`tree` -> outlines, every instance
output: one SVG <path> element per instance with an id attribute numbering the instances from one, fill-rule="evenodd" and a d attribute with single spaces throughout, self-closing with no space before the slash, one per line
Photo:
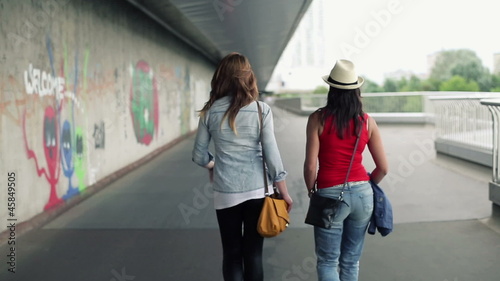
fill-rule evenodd
<path id="1" fill-rule="evenodd" d="M 500 92 L 500 75 L 496 75 L 494 74 L 492 75 L 491 76 L 491 91 L 494 92 Z"/>
<path id="2" fill-rule="evenodd" d="M 421 82 L 421 90 L 424 91 L 439 91 L 439 87 L 441 83 L 441 82 L 437 80 L 432 78 L 429 78 Z"/>
<path id="3" fill-rule="evenodd" d="M 404 92 L 421 91 L 423 86 L 422 83 L 423 85 L 422 81 L 417 77 L 418 76 L 412 75 L 409 80 L 404 79 L 405 83 L 403 87 L 402 85 L 400 88 L 400 91 Z"/>
<path id="4" fill-rule="evenodd" d="M 383 89 L 378 84 L 373 81 L 366 79 L 365 80 L 361 89 L 363 93 L 372 93 L 383 92 Z"/>
<path id="5" fill-rule="evenodd" d="M 400 92 L 406 91 L 405 89 L 409 88 L 408 87 L 408 79 L 407 81 L 406 77 L 403 77 L 396 81 L 396 86 L 397 90 Z"/>
<path id="6" fill-rule="evenodd" d="M 468 91 L 472 92 L 479 91 L 480 89 L 479 85 L 474 81 L 468 81 L 464 78 L 460 76 L 456 75 L 441 84 L 439 88 L 440 91 Z"/>
<path id="7" fill-rule="evenodd" d="M 315 94 L 324 94 L 328 93 L 328 89 L 329 90 L 326 86 L 319 86 L 315 88 L 313 92 Z"/>
<path id="8" fill-rule="evenodd" d="M 463 77 L 468 81 L 476 81 L 479 86 L 481 91 L 489 91 L 491 87 L 491 77 L 487 68 L 481 65 L 481 61 L 471 61 L 457 64 L 451 69 L 451 73 L 454 77 L 455 75 Z"/>
<path id="9" fill-rule="evenodd" d="M 384 92 L 398 92 L 399 89 L 398 88 L 397 82 L 393 79 L 386 78 L 384 82 L 383 87 Z"/>
<path id="10" fill-rule="evenodd" d="M 489 91 L 491 87 L 490 75 L 488 69 L 482 65 L 482 61 L 476 54 L 474 51 L 466 49 L 458 49 L 456 50 L 449 50 L 440 52 L 436 58 L 435 64 L 431 72 L 430 78 L 442 82 L 449 80 L 454 76 L 460 76 L 469 81 L 476 81 L 482 91 Z"/>

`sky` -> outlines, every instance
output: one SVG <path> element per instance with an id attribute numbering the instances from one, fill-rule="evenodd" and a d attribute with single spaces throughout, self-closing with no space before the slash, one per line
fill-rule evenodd
<path id="1" fill-rule="evenodd" d="M 399 70 L 410 71 L 421 75 L 428 71 L 428 55 L 444 50 L 460 49 L 464 48 L 472 50 L 479 56 L 485 66 L 492 70 L 494 53 L 500 53 L 500 1 L 492 0 L 464 0 L 460 1 L 444 0 L 341 0 L 324 0 L 326 34 L 324 40 L 326 46 L 324 71 L 328 74 L 337 59 L 346 58 L 354 62 L 360 75 L 381 84 L 384 78 L 384 74 Z M 281 60 L 287 55 L 285 50 Z M 277 71 L 281 71 L 277 66 Z"/>

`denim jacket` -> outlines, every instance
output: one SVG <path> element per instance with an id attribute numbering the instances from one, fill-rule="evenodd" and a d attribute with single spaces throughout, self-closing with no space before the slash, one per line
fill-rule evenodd
<path id="1" fill-rule="evenodd" d="M 211 160 L 215 160 L 213 190 L 223 193 L 238 193 L 264 188 L 264 183 L 262 163 L 262 151 L 260 141 L 260 123 L 258 114 L 257 103 L 253 102 L 239 110 L 235 120 L 236 134 L 229 126 L 228 118 L 222 119 L 230 104 L 231 97 L 226 96 L 215 101 L 211 107 L 200 120 L 191 159 L 200 166 L 206 166 Z M 266 156 L 267 171 L 269 183 L 283 181 L 287 173 L 284 169 L 274 134 L 273 116 L 270 107 L 263 102 L 259 102 L 263 113 L 263 144 Z M 209 150 L 209 143 L 213 138 L 215 157 Z"/>
<path id="2" fill-rule="evenodd" d="M 374 202 L 374 208 L 372 216 L 369 225 L 368 229 L 368 233 L 373 235 L 376 233 L 376 229 L 383 237 L 387 235 L 393 231 L 393 219 L 392 206 L 389 200 L 386 196 L 381 188 L 377 184 L 372 181 L 370 181 L 373 190 Z"/>

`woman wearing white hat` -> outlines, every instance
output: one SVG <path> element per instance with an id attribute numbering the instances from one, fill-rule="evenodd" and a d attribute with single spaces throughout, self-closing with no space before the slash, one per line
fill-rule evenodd
<path id="1" fill-rule="evenodd" d="M 319 280 L 358 280 L 359 264 L 364 242 L 365 233 L 373 211 L 373 193 L 369 180 L 379 183 L 389 170 L 379 130 L 375 121 L 362 111 L 362 105 L 360 88 L 365 80 L 356 74 L 355 67 L 351 61 L 345 60 L 338 60 L 330 74 L 322 78 L 330 86 L 326 105 L 308 116 L 307 133 L 306 156 L 304 166 L 304 178 L 309 194 L 316 192 L 319 196 L 337 199 L 342 191 L 345 204 L 341 204 L 334 218 L 331 228 L 314 227 L 315 248 L 317 257 L 317 271 Z M 362 163 L 362 154 L 367 145 L 376 166 L 369 176 Z M 354 149 L 356 142 L 358 146 Z"/>

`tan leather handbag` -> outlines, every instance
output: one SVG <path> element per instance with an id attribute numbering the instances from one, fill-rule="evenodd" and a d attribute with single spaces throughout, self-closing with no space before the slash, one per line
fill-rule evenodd
<path id="1" fill-rule="evenodd" d="M 263 205 L 257 226 L 257 230 L 260 235 L 264 237 L 273 237 L 278 235 L 284 231 L 288 227 L 290 220 L 289 214 L 287 210 L 289 205 L 280 196 L 275 189 L 272 195 L 269 192 L 267 173 L 265 163 L 265 158 L 264 147 L 262 146 L 263 163 L 264 180 L 265 188 L 265 197 Z M 263 126 L 262 114 L 262 110 L 259 103 L 257 102 L 260 124 L 260 140 L 262 145 L 262 130 Z"/>
<path id="2" fill-rule="evenodd" d="M 263 205 L 261 213 L 259 218 L 258 225 L 257 229 L 260 235 L 264 237 L 273 237 L 278 235 L 284 231 L 288 227 L 290 219 L 287 210 L 287 203 L 282 199 L 277 198 L 273 198 L 273 196 L 266 196 Z"/>

